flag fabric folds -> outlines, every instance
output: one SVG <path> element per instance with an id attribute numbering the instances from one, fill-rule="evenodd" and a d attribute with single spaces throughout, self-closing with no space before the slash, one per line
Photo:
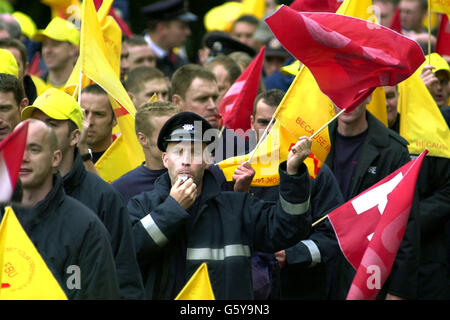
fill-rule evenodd
<path id="1" fill-rule="evenodd" d="M 450 2 L 447 0 L 429 0 L 428 2 L 430 6 L 430 10 L 433 12 L 437 12 L 445 14 L 450 15 Z"/>
<path id="2" fill-rule="evenodd" d="M 358 300 L 375 299 L 378 293 L 391 271 L 392 266 L 404 234 L 411 209 L 416 181 L 423 159 L 428 151 L 424 151 L 420 156 L 406 164 L 367 190 L 330 213 L 328 217 L 333 227 L 343 254 L 356 271 L 353 281 L 347 296 L 347 300 Z"/>
<path id="3" fill-rule="evenodd" d="M 15 188 L 21 166 L 26 145 L 27 135 L 29 122 L 25 121 L 24 123 L 19 124 L 19 126 L 4 139 L 0 143 L 0 202 L 5 201 L 9 201 Z"/>
<path id="4" fill-rule="evenodd" d="M 406 139 L 409 143 L 408 148 L 410 154 L 420 154 L 423 150 L 428 149 L 430 156 L 445 157 L 450 159 L 450 132 L 446 122 L 435 101 L 423 82 L 420 76 L 421 68 L 409 78 L 398 85 L 399 96 L 398 105 L 398 111 L 400 114 L 400 135 Z"/>
<path id="5" fill-rule="evenodd" d="M 435 52 L 439 53 L 441 56 L 446 55 L 450 55 L 450 25 L 449 20 L 447 15 L 442 15 L 442 18 L 439 30 L 437 36 L 437 40 L 435 50 Z"/>
<path id="6" fill-rule="evenodd" d="M 215 300 L 214 294 L 211 285 L 208 273 L 207 263 L 202 263 L 184 287 L 177 296 L 174 300 Z"/>
<path id="7" fill-rule="evenodd" d="M 321 90 L 340 108 L 350 112 L 359 105 L 373 92 L 376 87 L 396 84 L 407 78 L 421 65 L 425 58 L 420 47 L 416 42 L 380 25 L 359 19 L 331 13 L 318 13 L 298 12 L 286 6 L 283 6 L 265 20 L 272 31 L 285 48 L 294 56 L 308 67 L 314 75 Z"/>
<path id="8" fill-rule="evenodd" d="M 291 3 L 290 8 L 291 8 L 297 11 L 314 12 L 330 12 L 334 13 L 339 7 L 341 3 L 341 1 L 333 0 L 296 0 Z"/>
<path id="9" fill-rule="evenodd" d="M 250 120 L 253 110 L 253 104 L 258 92 L 259 84 L 261 76 L 261 72 L 264 60 L 265 46 L 263 46 L 258 54 L 233 84 L 220 102 L 218 107 L 219 113 L 223 120 L 223 125 L 229 129 L 237 130 L 242 128 L 243 132 L 242 135 L 244 135 L 245 131 L 251 128 Z"/>
<path id="10" fill-rule="evenodd" d="M 31 241 L 26 234 L 11 207 L 6 207 L 0 227 L 0 264 L 2 267 L 0 271 L 0 300 L 67 300 L 66 295 Z"/>
<path id="11" fill-rule="evenodd" d="M 110 183 L 129 171 L 135 168 L 143 162 L 145 158 L 141 146 L 138 141 L 135 133 L 134 124 L 134 117 L 136 110 L 130 98 L 121 83 L 118 74 L 113 68 L 105 55 L 106 49 L 103 35 L 101 31 L 97 15 L 92 0 L 84 0 L 82 8 L 82 22 L 80 42 L 80 54 L 79 59 L 83 75 L 99 85 L 108 93 L 120 130 L 120 135 L 106 151 L 96 163 L 95 166 L 101 177 L 106 181 Z"/>

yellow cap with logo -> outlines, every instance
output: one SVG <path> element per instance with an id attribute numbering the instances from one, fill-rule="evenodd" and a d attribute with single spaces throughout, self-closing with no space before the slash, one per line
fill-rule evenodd
<path id="1" fill-rule="evenodd" d="M 79 45 L 80 36 L 78 30 L 74 24 L 66 20 L 59 17 L 55 17 L 48 25 L 44 30 L 38 30 L 32 39 L 39 42 L 43 42 L 45 36 L 57 41 L 67 41 L 77 46 Z"/>
<path id="2" fill-rule="evenodd" d="M 34 110 L 38 109 L 51 118 L 58 120 L 72 120 L 81 131 L 83 124 L 83 112 L 79 104 L 72 96 L 61 90 L 54 88 L 50 88 L 35 99 L 34 104 L 23 109 L 21 116 L 23 121 L 30 118 Z"/>
<path id="3" fill-rule="evenodd" d="M 0 67 L 0 73 L 4 73 L 12 75 L 18 78 L 19 74 L 19 70 L 16 59 L 10 51 L 5 49 L 0 49 L 0 62 L 1 60 Z"/>

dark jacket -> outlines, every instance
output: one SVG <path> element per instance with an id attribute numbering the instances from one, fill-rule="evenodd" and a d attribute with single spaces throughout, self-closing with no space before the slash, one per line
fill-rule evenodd
<path id="1" fill-rule="evenodd" d="M 416 182 L 417 198 L 421 237 L 419 276 L 418 299 L 449 299 L 448 293 L 449 289 L 450 273 L 448 267 L 450 256 L 446 251 L 450 244 L 445 235 L 445 225 L 450 223 L 450 159 L 446 158 L 427 155 L 424 159 Z M 394 131 L 399 132 L 399 125 L 391 127 Z M 440 109 L 445 118 L 445 110 L 447 107 Z M 449 121 L 447 116 L 446 120 L 448 125 Z M 397 119 L 401 118 L 399 113 Z"/>
<path id="2" fill-rule="evenodd" d="M 328 220 L 324 220 L 312 229 L 307 239 L 301 241 L 295 245 L 285 250 L 286 256 L 286 266 L 280 270 L 280 281 L 281 299 L 327 299 L 331 278 L 331 269 L 339 251 L 338 243 L 334 232 Z M 333 174 L 328 166 L 324 164 L 316 178 L 312 180 L 311 201 L 311 209 L 312 221 L 315 221 L 333 210 L 343 203 L 343 198 L 338 184 Z M 257 197 L 266 201 L 273 201 L 278 193 L 278 186 L 267 188 L 251 188 L 251 192 Z"/>
<path id="3" fill-rule="evenodd" d="M 351 182 L 349 199 L 358 195 L 409 161 L 410 159 L 407 147 L 408 142 L 393 131 L 387 128 L 367 111 L 368 133 L 362 146 L 354 173 Z M 386 292 L 409 299 L 417 299 L 417 285 L 420 236 L 417 218 L 417 205 L 413 204 L 404 236 L 395 260 L 389 277 L 385 283 L 380 297 Z M 356 272 L 340 253 L 340 255 L 336 271 L 336 276 L 333 286 L 332 299 L 345 299 L 354 276 Z M 335 152 L 339 152 L 334 149 L 334 144 L 337 128 L 337 120 L 329 125 L 329 132 L 332 146 L 326 162 L 333 171 L 333 161 Z"/>
<path id="4" fill-rule="evenodd" d="M 23 228 L 65 293 L 69 299 L 119 299 L 119 290 L 108 233 L 102 223 L 92 211 L 80 202 L 66 195 L 63 188 L 61 177 L 57 173 L 53 180 L 54 186 L 44 199 L 31 208 L 13 206 L 14 211 Z M 67 284 L 72 272 L 70 266 L 78 266 L 80 271 L 80 289 L 68 288 Z M 2 207 L 0 214 L 4 212 Z"/>
<path id="5" fill-rule="evenodd" d="M 285 171 L 286 162 L 280 166 L 280 200 L 275 204 L 266 203 L 246 193 L 222 192 L 214 177 L 209 171 L 205 171 L 202 192 L 198 200 L 186 211 L 169 195 L 171 184 L 167 173 L 158 178 L 153 191 L 143 193 L 131 199 L 128 204 L 129 211 L 133 218 L 133 229 L 138 260 L 143 275 L 147 299 L 173 299 L 203 261 L 207 263 L 211 283 L 216 299 L 253 299 L 251 265 L 251 253 L 256 250 L 272 253 L 288 247 L 304 238 L 310 230 L 311 222 L 309 211 L 310 181 L 305 164 L 301 166 L 297 175 L 289 176 Z"/>
<path id="6" fill-rule="evenodd" d="M 109 232 L 110 236 L 112 249 L 116 264 L 117 274 L 122 299 L 142 299 L 144 295 L 142 280 L 137 263 L 131 231 L 131 224 L 126 206 L 120 194 L 108 184 L 99 177 L 87 171 L 77 150 L 74 161 L 71 171 L 63 177 L 65 191 L 69 195 L 80 201 L 96 213 Z"/>

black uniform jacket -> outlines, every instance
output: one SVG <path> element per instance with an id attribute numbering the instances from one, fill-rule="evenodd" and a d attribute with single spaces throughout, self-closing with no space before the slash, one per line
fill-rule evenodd
<path id="1" fill-rule="evenodd" d="M 143 299 L 144 295 L 142 279 L 136 259 L 136 254 L 134 249 L 133 238 L 131 232 L 131 224 L 128 212 L 122 196 L 111 186 L 93 173 L 87 172 L 81 158 L 77 150 L 75 156 L 74 163 L 70 172 L 63 177 L 65 191 L 69 195 L 80 201 L 96 213 L 109 232 L 113 254 L 115 260 L 121 297 L 123 299 Z"/>
<path id="2" fill-rule="evenodd" d="M 171 183 L 167 173 L 157 178 L 153 192 L 145 192 L 131 199 L 128 204 L 128 209 L 133 218 L 133 229 L 138 260 L 143 276 L 147 299 L 173 299 L 203 261 L 207 263 L 211 283 L 216 299 L 253 299 L 251 265 L 251 253 L 255 250 L 267 252 L 275 252 L 293 245 L 308 235 L 311 227 L 311 219 L 309 211 L 310 181 L 306 166 L 302 164 L 297 175 L 287 175 L 285 161 L 279 169 L 281 179 L 279 201 L 275 204 L 262 201 L 246 193 L 222 192 L 213 175 L 206 170 L 204 174 L 202 193 L 194 205 L 186 211 L 170 195 Z"/>
<path id="3" fill-rule="evenodd" d="M 113 257 L 108 233 L 104 226 L 95 214 L 88 208 L 80 202 L 65 194 L 60 175 L 56 173 L 53 180 L 54 186 L 44 199 L 31 208 L 12 206 L 15 213 L 23 228 L 65 293 L 69 299 L 119 299 L 119 290 Z M 71 268 L 79 267 L 80 283 L 79 289 L 68 284 L 77 283 L 69 279 L 74 273 Z M 2 207 L 0 214 L 4 212 Z"/>

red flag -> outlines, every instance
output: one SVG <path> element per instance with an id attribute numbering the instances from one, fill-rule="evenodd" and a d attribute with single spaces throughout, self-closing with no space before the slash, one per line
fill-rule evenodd
<path id="1" fill-rule="evenodd" d="M 406 79 L 421 65 L 425 58 L 420 46 L 414 41 L 378 24 L 347 16 L 329 13 L 318 13 L 298 12 L 286 6 L 282 7 L 265 20 L 272 31 L 285 48 L 294 56 L 308 67 L 314 76 L 322 92 L 326 95 L 340 108 L 350 112 L 359 105 L 379 86 L 392 86 Z"/>
<path id="2" fill-rule="evenodd" d="M 389 28 L 401 34 L 402 33 L 402 29 L 400 15 L 400 7 L 398 6 L 395 11 L 394 15 L 390 24 Z"/>
<path id="3" fill-rule="evenodd" d="M 446 55 L 450 55 L 450 24 L 447 15 L 443 14 L 440 26 L 437 37 L 437 41 L 436 45 L 435 52 L 439 53 L 441 56 Z"/>
<path id="4" fill-rule="evenodd" d="M 127 35 L 128 37 L 132 37 L 133 35 L 127 24 L 123 19 L 118 16 L 113 6 L 111 6 L 111 8 L 109 12 L 109 15 L 112 16 L 119 26 L 123 34 Z M 98 11 L 101 6 L 103 2 L 103 0 L 94 0 L 94 4 L 97 11 Z"/>
<path id="5" fill-rule="evenodd" d="M 295 0 L 289 7 L 297 11 L 316 12 L 336 12 L 340 5 L 342 1 L 334 0 Z"/>
<path id="6" fill-rule="evenodd" d="M 26 145 L 28 129 L 28 120 L 23 123 L 19 124 L 19 126 L 3 140 L 0 143 L 0 201 L 9 201 L 13 193 L 18 177 Z"/>
<path id="7" fill-rule="evenodd" d="M 415 159 L 409 162 L 367 190 L 330 213 L 328 217 L 334 229 L 344 256 L 357 271 L 347 296 L 347 300 L 375 299 L 379 291 L 390 273 L 396 255 L 405 231 L 411 207 L 417 178 L 423 159 L 428 151 L 426 150 Z"/>
<path id="8" fill-rule="evenodd" d="M 250 117 L 253 111 L 253 104 L 257 94 L 260 80 L 265 51 L 265 46 L 263 46 L 258 54 L 239 77 L 233 84 L 219 104 L 218 108 L 219 112 L 223 119 L 223 125 L 228 128 L 233 130 L 242 129 L 244 132 L 251 128 L 250 123 Z"/>

